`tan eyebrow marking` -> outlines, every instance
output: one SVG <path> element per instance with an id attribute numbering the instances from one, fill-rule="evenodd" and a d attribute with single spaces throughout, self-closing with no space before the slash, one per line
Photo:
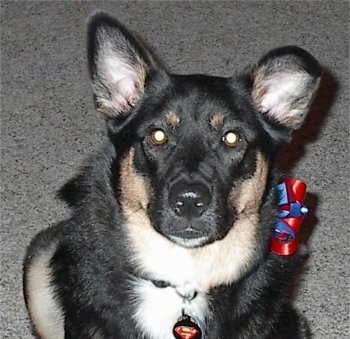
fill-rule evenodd
<path id="1" fill-rule="evenodd" d="M 224 117 L 223 113 L 217 113 L 213 115 L 210 120 L 210 125 L 215 128 L 216 128 L 223 124 L 224 118 Z"/>
<path id="2" fill-rule="evenodd" d="M 167 121 L 168 124 L 173 128 L 177 127 L 180 124 L 181 120 L 181 119 L 176 113 L 171 111 L 166 115 Z"/>

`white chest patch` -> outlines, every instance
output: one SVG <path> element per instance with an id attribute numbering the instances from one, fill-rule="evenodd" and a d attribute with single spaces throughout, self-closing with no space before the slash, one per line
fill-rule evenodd
<path id="1" fill-rule="evenodd" d="M 143 334 L 151 339 L 173 339 L 172 329 L 184 310 L 186 314 L 196 318 L 199 322 L 204 323 L 209 314 L 208 298 L 205 294 L 198 292 L 191 301 L 187 300 L 185 302 L 179 293 L 184 294 L 195 292 L 189 284 L 177 290 L 173 287 L 169 287 L 161 288 L 156 286 L 150 281 L 140 279 L 135 282 L 134 289 L 136 312 L 134 316 L 139 328 Z"/>

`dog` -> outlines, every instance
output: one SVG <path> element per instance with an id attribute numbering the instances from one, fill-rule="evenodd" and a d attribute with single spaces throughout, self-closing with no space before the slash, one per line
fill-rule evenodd
<path id="1" fill-rule="evenodd" d="M 282 176 L 277 167 L 275 159 L 280 149 L 291 140 L 292 132 L 301 126 L 317 91 L 321 76 L 321 66 L 306 50 L 293 46 L 280 47 L 269 52 L 253 65 L 228 78 L 203 75 L 177 75 L 169 73 L 142 40 L 108 13 L 97 12 L 90 16 L 88 27 L 88 63 L 96 109 L 105 116 L 109 141 L 97 155 L 90 158 L 80 172 L 60 190 L 59 195 L 71 209 L 71 218 L 42 231 L 31 241 L 24 262 L 24 294 L 34 333 L 39 338 L 149 339 L 188 338 L 231 339 L 246 338 L 306 338 L 307 332 L 304 321 L 290 303 L 290 286 L 301 259 L 301 253 L 285 256 L 271 252 L 270 246 L 278 216 L 278 194 L 276 187 Z"/>

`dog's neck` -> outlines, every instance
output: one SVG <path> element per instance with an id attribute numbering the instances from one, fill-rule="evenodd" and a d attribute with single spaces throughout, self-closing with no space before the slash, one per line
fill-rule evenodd
<path id="1" fill-rule="evenodd" d="M 151 280 L 151 281 L 156 287 L 161 288 L 165 288 L 170 287 L 174 289 L 179 296 L 183 299 L 185 303 L 189 302 L 195 298 L 197 296 L 198 292 L 189 282 L 187 282 L 181 286 L 176 286 L 169 283 L 165 281 L 159 280 Z"/>

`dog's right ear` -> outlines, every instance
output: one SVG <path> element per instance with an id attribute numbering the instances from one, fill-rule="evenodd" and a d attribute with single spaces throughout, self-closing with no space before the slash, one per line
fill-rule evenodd
<path id="1" fill-rule="evenodd" d="M 148 78 L 159 66 L 152 56 L 136 37 L 114 18 L 107 13 L 97 12 L 90 17 L 88 27 L 88 64 L 93 87 L 96 108 L 105 114 L 110 118 L 116 118 L 128 115 L 133 108 L 144 93 L 146 82 Z"/>

